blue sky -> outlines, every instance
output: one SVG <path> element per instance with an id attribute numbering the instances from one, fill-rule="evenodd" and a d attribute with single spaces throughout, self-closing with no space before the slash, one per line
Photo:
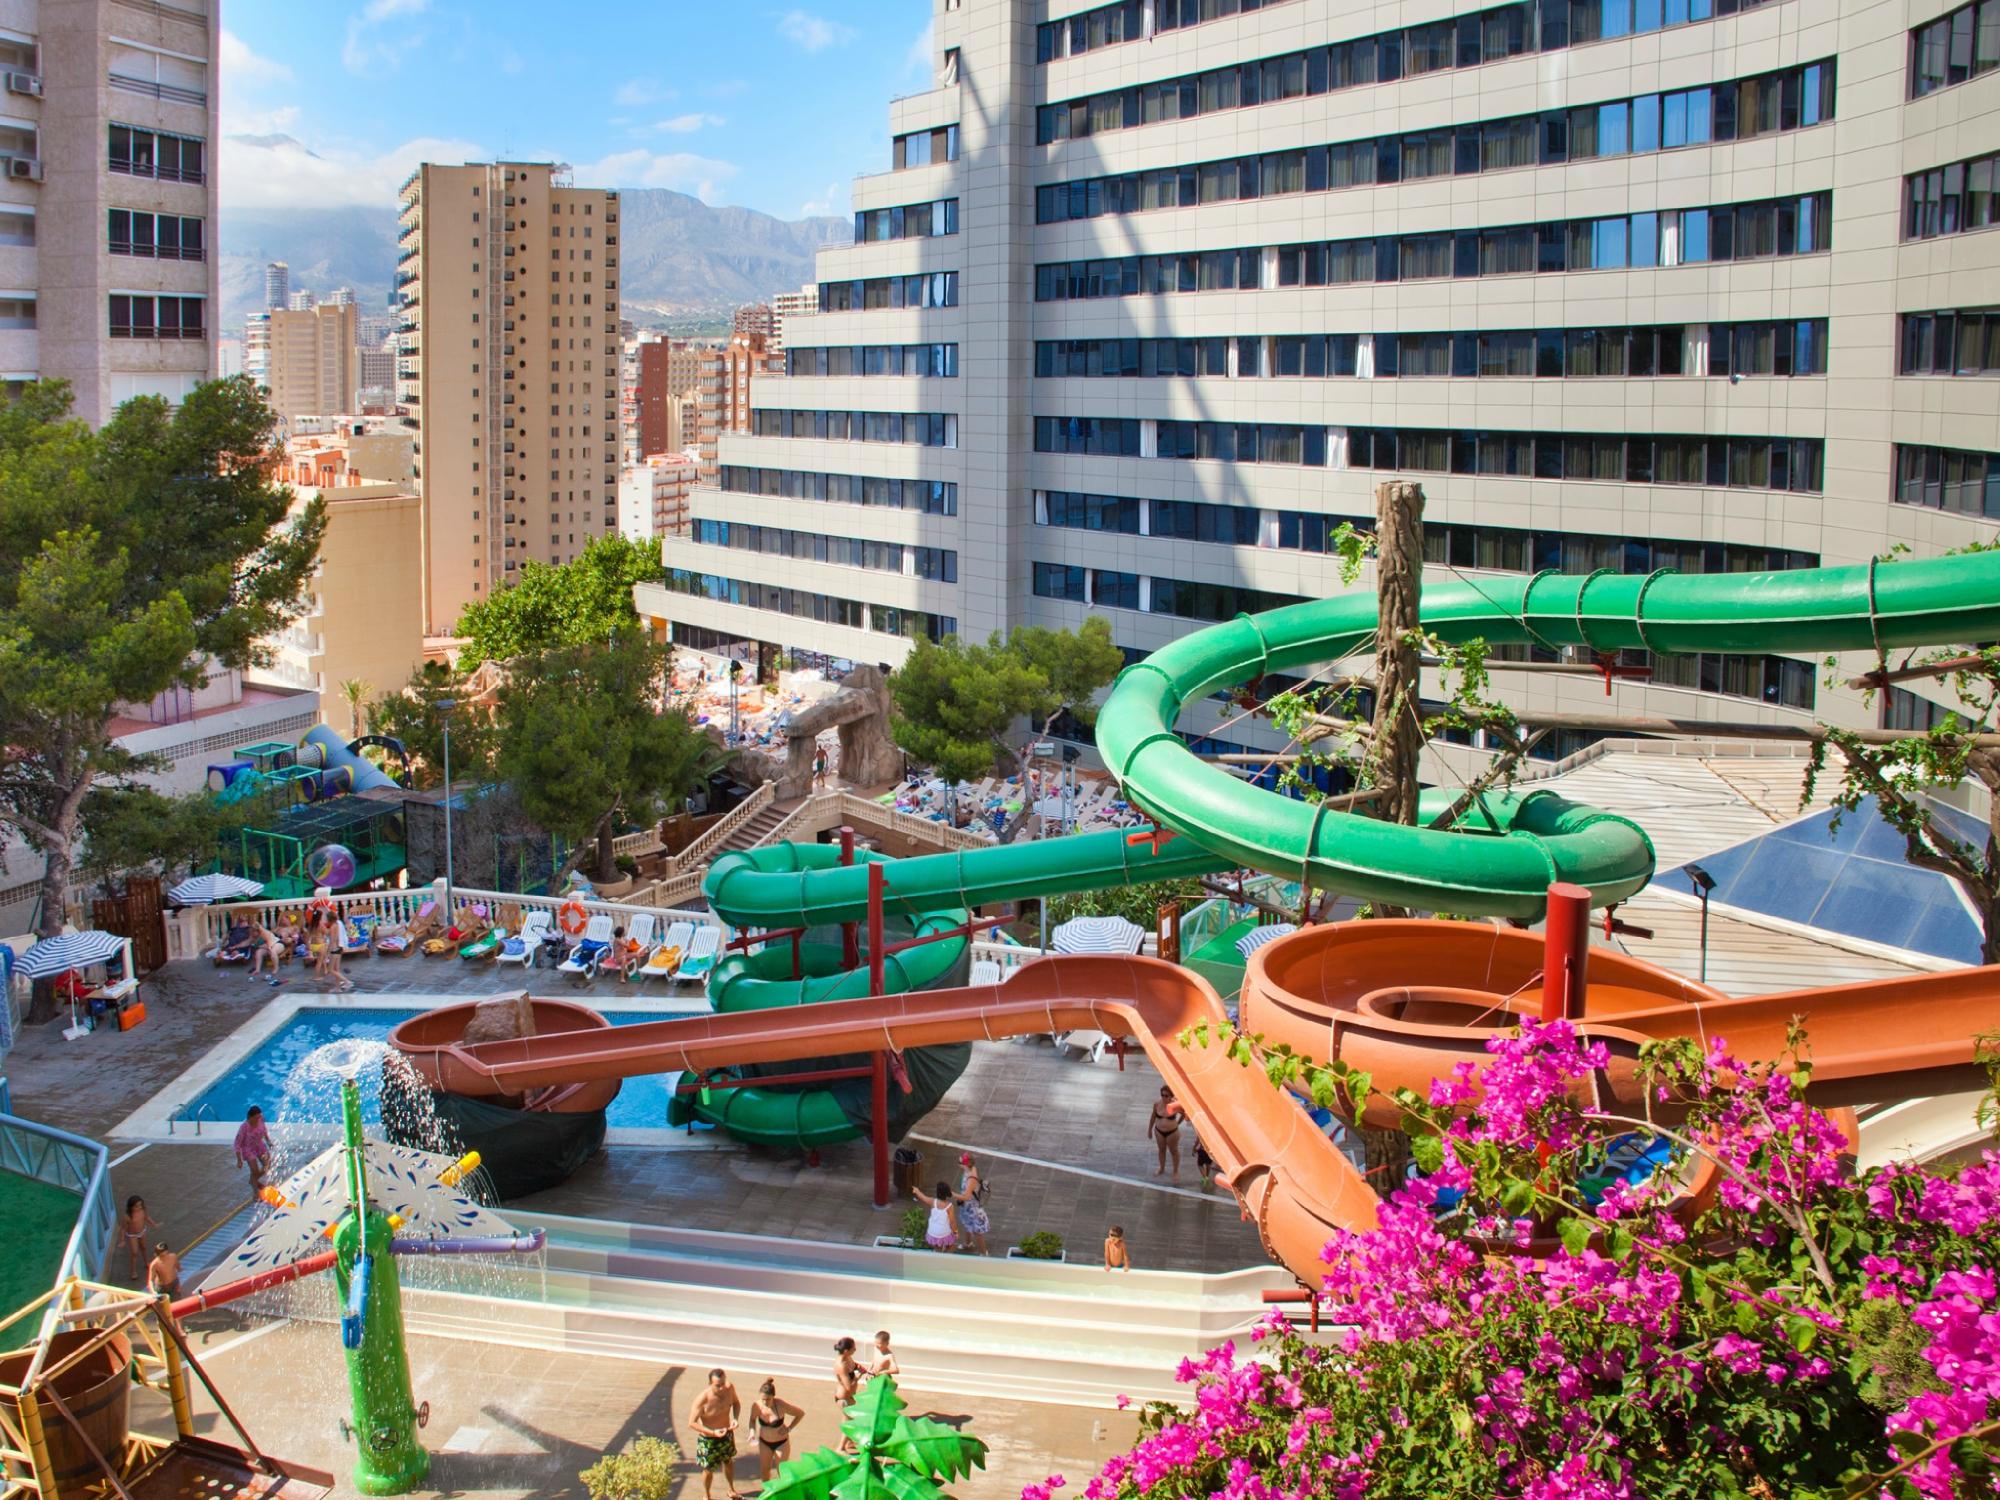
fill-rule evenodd
<path id="1" fill-rule="evenodd" d="M 739 0 L 326 0 L 225 0 L 223 45 L 224 206 L 266 210 L 319 204 L 393 203 L 397 185 L 419 160 L 551 159 L 573 163 L 578 183 L 617 188 L 666 187 L 779 215 L 848 212 L 848 177 L 888 168 L 888 99 L 927 87 L 929 0 L 809 0 L 810 9 Z"/>

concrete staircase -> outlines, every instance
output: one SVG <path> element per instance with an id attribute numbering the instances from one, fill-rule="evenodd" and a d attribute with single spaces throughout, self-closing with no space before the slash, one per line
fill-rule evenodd
<path id="1" fill-rule="evenodd" d="M 787 821 L 789 811 L 771 803 L 761 808 L 750 818 L 725 835 L 708 855 L 710 860 L 726 852 L 744 850 L 760 846 L 768 841 L 774 831 Z"/>
<path id="2" fill-rule="evenodd" d="M 1171 1397 L 1182 1390 L 1172 1376 L 1180 1360 L 1247 1331 L 1266 1314 L 1260 1293 L 1292 1285 L 1275 1267 L 1212 1275 L 1144 1271 L 1110 1276 L 1099 1267 L 965 1257 L 591 1220 L 522 1216 L 550 1232 L 545 1265 L 482 1266 L 456 1277 L 444 1261 L 411 1265 L 404 1299 L 413 1331 L 531 1347 L 830 1382 L 833 1341 L 846 1334 L 865 1347 L 876 1328 L 890 1328 L 908 1384 L 928 1392 L 1110 1407 L 1121 1393 L 1137 1400 Z"/>

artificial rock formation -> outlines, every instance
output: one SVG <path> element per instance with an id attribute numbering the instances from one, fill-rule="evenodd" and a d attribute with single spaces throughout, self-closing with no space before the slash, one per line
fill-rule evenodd
<path id="1" fill-rule="evenodd" d="M 892 782 L 901 774 L 902 756 L 890 733 L 891 698 L 884 675 L 877 667 L 858 666 L 838 689 L 794 714 L 785 729 L 786 744 L 782 754 L 753 747 L 739 747 L 731 770 L 736 778 L 752 786 L 775 781 L 778 798 L 800 797 L 812 791 L 812 770 L 818 736 L 830 727 L 838 730 L 840 780 L 848 785 L 866 787 Z M 711 723 L 707 732 L 719 743 L 722 737 L 719 728 Z"/>

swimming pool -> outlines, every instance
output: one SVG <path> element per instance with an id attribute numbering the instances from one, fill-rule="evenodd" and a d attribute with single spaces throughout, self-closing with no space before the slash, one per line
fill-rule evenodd
<path id="1" fill-rule="evenodd" d="M 344 1039 L 386 1041 L 394 1027 L 422 1010 L 416 1007 L 307 1006 L 300 1009 L 225 1073 L 174 1109 L 170 1120 L 233 1129 L 253 1104 L 263 1108 L 274 1124 L 335 1126 L 338 1122 L 338 1096 L 332 1088 L 316 1088 L 287 1098 L 286 1084 L 295 1067 L 318 1047 Z M 662 1130 L 667 1129 L 668 1077 L 652 1075 L 627 1079 L 605 1115 L 610 1130 Z M 368 1067 L 360 1078 L 365 1121 L 380 1124 L 380 1073 Z M 657 1012 L 606 1012 L 606 1019 L 616 1026 L 661 1019 Z"/>

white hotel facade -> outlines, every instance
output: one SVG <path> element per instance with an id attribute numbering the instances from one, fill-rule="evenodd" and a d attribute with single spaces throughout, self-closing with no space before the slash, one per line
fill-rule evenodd
<path id="1" fill-rule="evenodd" d="M 1493 6 L 1425 0 L 1363 8 L 1310 0 L 1143 0 L 1081 8 L 1055 0 L 939 0 L 937 87 L 893 103 L 894 169 L 855 181 L 856 244 L 819 253 L 819 314 L 787 320 L 787 374 L 755 381 L 752 433 L 723 438 L 719 487 L 694 492 L 692 533 L 667 541 L 668 586 L 641 588 L 640 606 L 684 643 L 899 662 L 912 636 L 1108 618 L 1119 644 L 1142 653 L 1212 619 L 1342 588 L 1325 536 L 1341 520 L 1372 516 L 1375 483 L 1396 475 L 1425 483 L 1429 555 L 1436 570 L 1739 570 L 1859 562 L 1903 542 L 1920 555 L 1996 536 L 2000 481 L 2000 0 L 1537 0 Z M 1929 684 L 1869 708 L 1803 657 L 1663 658 L 1649 683 L 1544 675 L 1509 682 L 1509 695 L 1535 708 L 1924 723 Z"/>

